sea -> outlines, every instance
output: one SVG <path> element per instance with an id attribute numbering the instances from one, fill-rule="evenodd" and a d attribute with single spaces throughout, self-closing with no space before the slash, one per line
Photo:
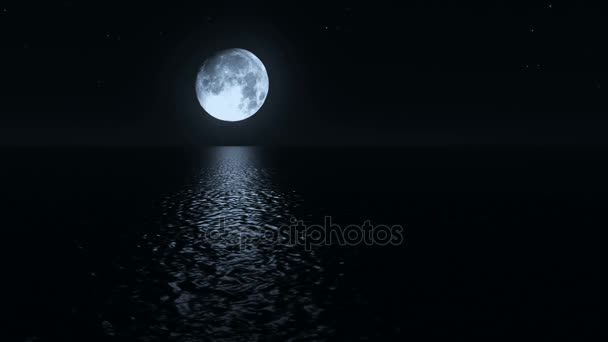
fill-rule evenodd
<path id="1" fill-rule="evenodd" d="M 472 337 L 605 335 L 606 244 L 608 176 L 607 149 L 596 147 L 473 146 L 389 148 L 225 146 L 221 147 L 159 147 L 5 148 L 1 149 L 1 206 L 3 308 L 8 313 L 7 328 L 0 332 L 1 341 L 314 341 L 403 340 L 416 337 Z"/>

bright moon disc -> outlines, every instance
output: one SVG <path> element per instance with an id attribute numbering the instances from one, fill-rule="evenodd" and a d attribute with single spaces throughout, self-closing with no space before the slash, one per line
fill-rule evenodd
<path id="1" fill-rule="evenodd" d="M 268 94 L 269 84 L 268 74 L 261 60 L 252 53 L 246 50 L 237 48 L 224 50 L 207 59 L 199 70 L 196 82 L 196 91 L 199 102 L 206 112 L 218 119 L 225 121 L 240 121 L 248 118 L 255 114 L 262 106 Z"/>

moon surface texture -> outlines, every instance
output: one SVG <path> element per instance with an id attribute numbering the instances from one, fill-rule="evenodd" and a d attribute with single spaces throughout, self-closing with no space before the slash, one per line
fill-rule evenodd
<path id="1" fill-rule="evenodd" d="M 263 105 L 267 97 L 269 86 L 269 78 L 265 67 L 259 58 L 247 50 L 235 48 L 221 51 L 205 61 L 198 73 L 196 83 L 196 91 L 199 102 L 205 111 L 215 118 L 225 121 L 240 121 L 248 118 L 255 114 Z"/>

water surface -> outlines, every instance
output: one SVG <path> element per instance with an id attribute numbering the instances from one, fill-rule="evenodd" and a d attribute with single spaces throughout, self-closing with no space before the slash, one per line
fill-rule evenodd
<path id="1" fill-rule="evenodd" d="M 605 154 L 601 150 L 527 149 L 273 149 L 225 147 L 205 149 L 19 149 L 4 150 L 3 189 L 5 283 L 9 286 L 6 306 L 13 319 L 6 340 L 73 341 L 128 341 L 371 340 L 401 339 L 414 336 L 499 335 L 531 328 L 549 335 L 591 330 L 602 313 L 588 304 L 601 298 L 604 251 L 602 245 L 607 191 Z M 397 246 L 314 246 L 310 249 L 267 238 L 295 218 L 311 224 L 321 224 L 327 215 L 340 225 L 359 224 L 369 219 L 376 224 L 397 224 L 405 227 L 405 242 Z"/>

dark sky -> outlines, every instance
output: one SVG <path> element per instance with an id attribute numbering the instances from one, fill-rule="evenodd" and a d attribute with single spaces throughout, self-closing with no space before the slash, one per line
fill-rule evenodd
<path id="1" fill-rule="evenodd" d="M 154 145 L 209 144 L 358 145 L 559 144 L 607 144 L 608 81 L 606 77 L 608 18 L 601 2 L 532 0 L 524 1 L 389 1 L 253 2 L 196 1 L 188 2 L 85 1 L 0 1 L 0 145 Z M 257 115 L 240 123 L 224 123 L 209 117 L 199 106 L 193 89 L 197 71 L 207 57 L 218 50 L 235 47 L 248 49 L 258 56 L 268 68 L 271 86 L 266 103 Z"/>

